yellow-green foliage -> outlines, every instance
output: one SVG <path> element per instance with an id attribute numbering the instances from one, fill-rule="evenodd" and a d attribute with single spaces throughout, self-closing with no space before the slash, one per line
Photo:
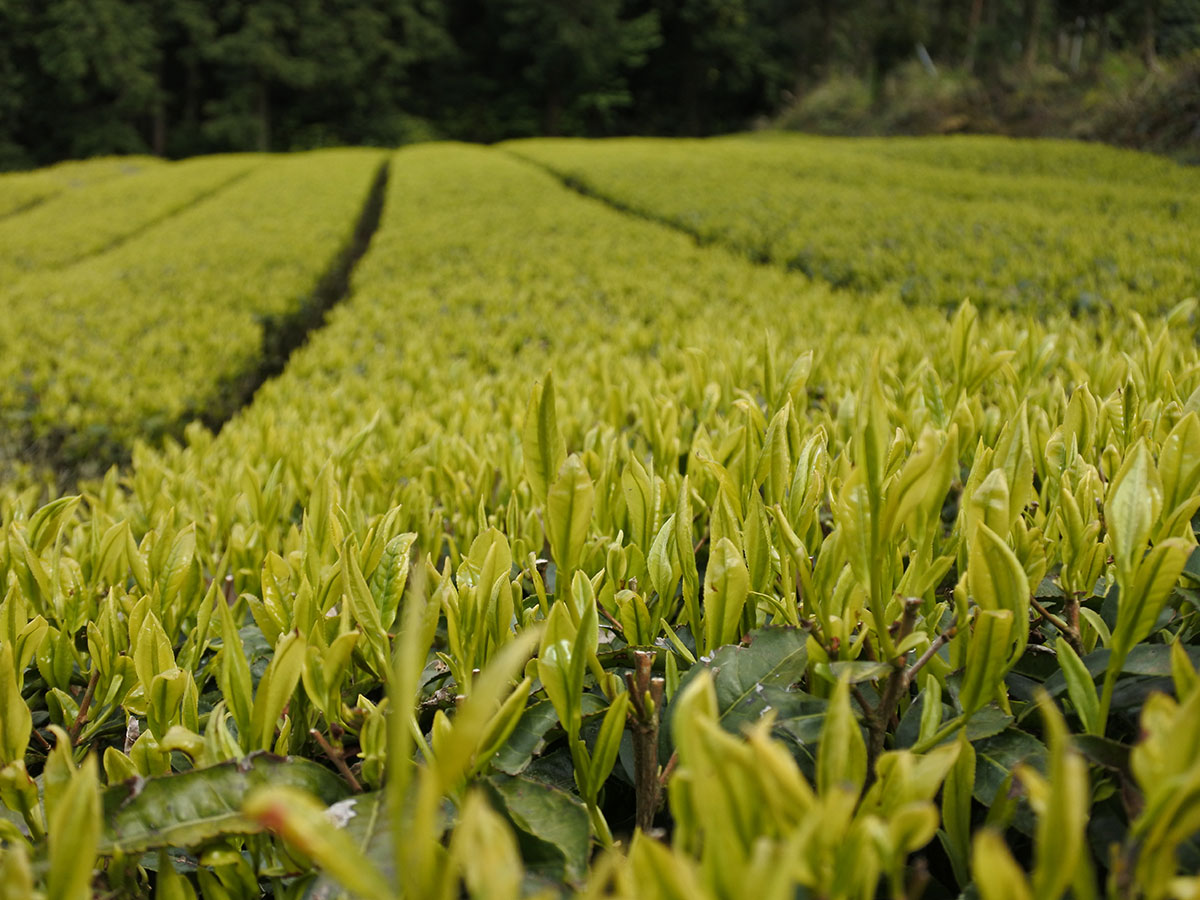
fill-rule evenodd
<path id="1" fill-rule="evenodd" d="M 0 220 L 0 284 L 9 285 L 27 272 L 57 268 L 100 252 L 245 175 L 257 163 L 252 156 L 205 157 L 186 162 L 150 166 L 132 176 L 105 179 L 79 189 L 60 192 L 26 212 Z"/>
<path id="2" fill-rule="evenodd" d="M 525 897 L 546 889 L 622 898 L 903 897 L 929 872 L 951 896 L 974 885 L 983 897 L 1185 897 L 1200 764 L 1166 737 L 1193 743 L 1198 622 L 1192 519 L 1200 504 L 1200 358 L 1194 300 L 1153 317 L 1122 309 L 1089 315 L 903 304 L 893 293 L 845 294 L 577 195 L 539 168 L 495 149 L 428 144 L 393 154 L 383 218 L 344 303 L 218 436 L 195 424 L 180 443 L 139 443 L 130 465 L 44 506 L 39 489 L 0 489 L 0 804 L 0 874 L 22 900 L 37 886 L 77 890 L 88 864 L 107 890 L 214 898 L 350 890 L 363 897 Z M 326 154 L 265 163 L 238 188 L 280 186 L 302 170 L 310 189 L 346 194 L 337 244 L 379 156 Z M 188 272 L 223 257 L 243 281 L 259 275 L 214 223 L 235 208 L 224 194 L 103 258 L 116 258 L 195 214 Z M 202 321 L 221 328 L 237 278 L 196 280 L 193 304 L 163 320 L 182 344 Z M 663 781 L 665 841 L 633 828 L 632 800 Z M 169 393 L 197 375 L 185 352 L 166 344 L 154 351 L 174 364 L 156 388 Z M 146 873 L 143 854 L 171 846 L 201 851 L 194 875 L 160 855 L 157 876 Z M 87 842 L 78 859 L 62 863 L 67 809 Z M 294 254 L 311 253 L 296 211 L 288 211 Z M 1112 852 L 1093 852 L 1088 819 L 1114 842 Z M 287 309 L 285 294 L 258 294 L 266 310 Z M 660 143 L 663 158 L 687 159 L 674 144 Z"/>
<path id="3" fill-rule="evenodd" d="M 1200 174 L 1140 153 L 1060 142 L 1024 142 L 998 138 L 867 140 L 772 135 L 693 141 L 518 141 L 507 148 L 624 207 L 674 224 L 706 241 L 715 241 L 841 287 L 870 292 L 882 290 L 908 301 L 956 304 L 967 296 L 980 305 L 1088 312 L 1101 308 L 1161 311 L 1200 288 Z"/>
<path id="4" fill-rule="evenodd" d="M 0 335 L 0 409 L 35 440 L 65 435 L 66 458 L 76 460 L 95 450 L 130 442 L 134 436 L 168 433 L 181 418 L 219 410 L 226 401 L 219 394 L 256 365 L 263 346 L 264 323 L 303 309 L 323 273 L 350 241 L 356 218 L 383 156 L 375 151 L 326 151 L 275 160 L 221 192 L 164 221 L 115 250 L 61 270 L 32 273 L 3 290 L 7 327 Z M 225 178 L 247 167 L 245 159 L 215 164 L 226 167 Z M 181 176 L 203 178 L 203 170 L 176 170 Z"/>
<path id="5" fill-rule="evenodd" d="M 0 174 L 0 218 L 20 212 L 62 192 L 72 192 L 114 177 L 133 176 L 162 164 L 156 157 L 131 157 L 99 158 L 87 161 L 61 163 L 52 167 L 29 172 Z"/>

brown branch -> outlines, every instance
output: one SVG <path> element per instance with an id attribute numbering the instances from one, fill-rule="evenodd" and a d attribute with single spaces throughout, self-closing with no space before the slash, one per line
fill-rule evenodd
<path id="1" fill-rule="evenodd" d="M 1031 597 L 1030 602 L 1037 613 L 1046 621 L 1053 625 L 1067 640 L 1072 647 L 1081 657 L 1084 653 L 1078 627 L 1078 611 L 1077 606 L 1074 615 L 1077 623 L 1074 628 L 1062 619 L 1049 611 L 1035 598 Z"/>
<path id="2" fill-rule="evenodd" d="M 667 763 L 663 768 L 659 776 L 659 780 L 660 788 L 664 788 L 672 775 L 678 763 L 678 752 L 676 749 L 672 754 Z"/>
<path id="3" fill-rule="evenodd" d="M 77 743 L 78 737 L 83 726 L 87 719 L 87 715 L 96 690 L 100 674 L 98 668 L 93 665 L 91 674 L 75 720 L 67 732 L 73 746 Z"/>
<path id="4" fill-rule="evenodd" d="M 888 661 L 893 669 L 887 680 L 879 703 L 867 718 L 869 740 L 868 745 L 868 784 L 874 781 L 875 764 L 884 749 L 887 728 L 893 717 L 903 693 L 908 687 L 904 655 Z M 897 630 L 896 643 L 902 642 L 913 631 L 922 602 L 919 598 L 907 598 L 904 602 L 903 614 Z"/>
<path id="5" fill-rule="evenodd" d="M 608 611 L 597 598 L 596 604 L 598 612 L 611 624 L 617 633 L 624 637 L 624 632 L 623 627 Z"/>
<path id="6" fill-rule="evenodd" d="M 951 625 L 946 631 L 938 635 L 922 655 L 909 667 L 905 673 L 906 686 L 910 685 L 919 671 L 934 657 L 943 646 L 957 634 L 957 625 Z"/>
<path id="7" fill-rule="evenodd" d="M 308 732 L 317 742 L 325 754 L 334 764 L 347 781 L 354 793 L 361 793 L 363 788 L 347 765 L 342 751 L 333 747 L 318 729 L 313 728 Z"/>
<path id="8" fill-rule="evenodd" d="M 653 667 L 656 655 L 653 651 L 635 650 L 633 654 L 635 671 L 626 673 L 625 678 L 633 708 L 629 716 L 633 736 L 636 809 L 636 826 L 643 831 L 649 831 L 659 807 L 662 787 L 659 776 L 658 753 L 659 721 L 666 681 L 661 677 L 652 677 Z"/>
<path id="9" fill-rule="evenodd" d="M 875 713 L 862 691 L 857 684 L 850 684 L 850 690 L 852 695 L 862 710 L 865 717 L 869 718 Z"/>

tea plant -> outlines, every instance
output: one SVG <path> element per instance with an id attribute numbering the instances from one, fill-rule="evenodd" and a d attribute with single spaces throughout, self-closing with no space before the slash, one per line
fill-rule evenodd
<path id="1" fill-rule="evenodd" d="M 578 196 L 535 167 L 494 149 L 428 145 L 394 154 L 382 221 L 345 302 L 218 436 L 194 425 L 179 443 L 137 445 L 131 465 L 46 504 L 40 485 L 0 490 L 0 882 L 9 896 L 322 897 L 797 897 L 1191 897 L 1197 889 L 1197 559 L 1193 520 L 1200 506 L 1200 373 L 1194 300 L 1161 314 L 1025 315 L 958 305 L 953 312 L 834 292 Z"/>
<path id="2" fill-rule="evenodd" d="M 1194 171 L 1151 157 L 1110 148 L 992 138 L 929 138 L 902 140 L 857 140 L 771 135 L 694 141 L 631 140 L 618 142 L 526 141 L 504 145 L 514 153 L 540 163 L 586 191 L 646 216 L 669 222 L 706 242 L 716 242 L 842 288 L 868 292 L 885 290 L 911 303 L 957 304 L 966 296 L 983 305 L 1090 314 L 1099 308 L 1160 312 L 1198 290 L 1198 180 Z"/>
<path id="3" fill-rule="evenodd" d="M 16 325 L 0 331 L 0 409 L 8 426 L 0 457 L 39 454 L 63 465 L 112 459 L 138 435 L 153 437 L 175 432 L 182 423 L 201 416 L 219 420 L 264 353 L 264 331 L 304 309 L 325 273 L 352 238 L 356 219 L 383 158 L 375 151 L 339 150 L 282 158 L 265 165 L 238 158 L 185 164 L 145 176 L 169 183 L 172 176 L 192 183 L 188 195 L 194 198 L 255 165 L 259 168 L 240 182 L 154 227 L 113 251 L 60 270 L 42 270 L 5 285 L 2 295 L 7 321 Z M 7 223 L 16 230 L 36 209 Z"/>
<path id="4" fill-rule="evenodd" d="M 90 186 L 62 192 L 17 215 L 0 220 L 0 282 L 10 284 L 27 272 L 60 268 L 111 247 L 165 219 L 247 174 L 258 162 L 251 156 L 218 156 L 171 164 L 150 166 L 135 175 L 108 178 Z"/>
<path id="5" fill-rule="evenodd" d="M 73 192 L 112 178 L 135 176 L 144 171 L 158 167 L 162 161 L 153 157 L 128 156 L 100 158 L 79 162 L 67 162 L 35 171 L 0 174 L 0 219 L 28 210 L 60 194 Z"/>

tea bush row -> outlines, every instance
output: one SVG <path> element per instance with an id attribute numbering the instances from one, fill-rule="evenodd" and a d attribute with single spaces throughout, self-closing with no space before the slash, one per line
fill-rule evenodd
<path id="1" fill-rule="evenodd" d="M 71 192 L 116 176 L 132 176 L 162 163 L 156 157 L 103 157 L 91 160 L 66 162 L 40 170 L 0 174 L 0 218 L 24 211 L 62 192 Z"/>
<path id="2" fill-rule="evenodd" d="M 253 156 L 214 156 L 186 162 L 150 166 L 135 175 L 104 179 L 87 187 L 58 193 L 27 211 L 0 220 L 0 283 L 10 286 L 26 273 L 59 268 L 107 249 L 219 189 L 249 171 L 256 163 Z"/>
<path id="3" fill-rule="evenodd" d="M 189 185 L 168 193 L 198 195 L 254 164 L 258 168 L 236 183 L 114 249 L 62 269 L 42 269 L 4 286 L 3 299 L 8 326 L 0 335 L 0 408 L 9 438 L 0 450 L 9 457 L 33 453 L 67 466 L 116 458 L 139 436 L 154 438 L 171 433 L 195 416 L 218 420 L 240 396 L 240 383 L 260 365 L 266 335 L 311 305 L 320 281 L 349 243 L 383 157 L 376 151 L 340 150 L 277 158 L 257 165 L 240 158 L 199 161 L 146 174 L 154 180 L 179 178 Z M 9 221 L 17 229 L 25 215 Z"/>
<path id="4" fill-rule="evenodd" d="M 1194 301 L 1150 319 L 1128 311 L 1085 318 L 907 306 L 890 296 L 849 297 L 577 196 L 534 167 L 491 149 L 429 145 L 394 155 L 382 223 L 342 305 L 219 436 L 194 426 L 180 443 L 139 445 L 130 465 L 44 506 L 37 489 L 0 491 L 0 802 L 0 873 L 12 896 L 86 896 L 90 886 L 139 896 L 355 896 L 898 897 L 976 892 L 982 897 L 1189 897 L 1196 889 L 1194 798 L 1200 786 L 1194 514 L 1200 506 L 1200 377 Z"/>
<path id="5" fill-rule="evenodd" d="M 885 291 L 910 303 L 958 304 L 965 296 L 982 306 L 1089 314 L 1100 308 L 1160 312 L 1200 289 L 1199 179 L 1194 171 L 1147 155 L 1062 142 L 1023 142 L 1000 138 L 928 138 L 890 141 L 771 135 L 691 141 L 630 140 L 617 142 L 525 141 L 504 145 L 513 152 L 546 166 L 574 184 L 620 206 L 670 223 L 706 242 L 718 242 L 758 259 L 783 265 L 817 280 L 860 292 Z"/>

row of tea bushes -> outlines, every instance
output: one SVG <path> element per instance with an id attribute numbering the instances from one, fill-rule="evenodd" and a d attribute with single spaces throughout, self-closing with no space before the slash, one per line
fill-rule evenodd
<path id="1" fill-rule="evenodd" d="M 1194 180 L 1194 172 L 1166 158 L 1103 144 L 1051 139 L 1032 140 L 978 136 L 957 136 L 884 139 L 864 138 L 854 144 L 880 158 L 984 175 L 1008 176 L 1014 178 L 1003 187 L 1008 195 L 1035 193 L 1047 184 L 1038 180 L 1042 176 L 1058 179 L 1061 189 L 1064 180 L 1081 188 L 1102 189 L 1093 196 L 1110 196 L 1124 188 L 1136 188 L 1136 193 L 1125 198 L 1125 202 L 1136 202 L 1136 197 L 1170 193 L 1185 201 Z"/>
<path id="2" fill-rule="evenodd" d="M 163 164 L 158 158 L 129 156 L 101 158 L 84 161 L 64 162 L 52 167 L 31 171 L 0 174 L 0 219 L 31 208 L 60 193 L 82 189 L 110 178 L 132 176 Z"/>
<path id="3" fill-rule="evenodd" d="M 959 306 L 951 316 L 884 297 L 852 299 L 574 195 L 537 169 L 490 149 L 429 145 L 395 154 L 381 226 L 354 277 L 352 295 L 217 437 L 196 426 L 179 445 L 139 447 L 129 468 L 39 509 L 34 492 L 0 495 L 0 722 L 1 873 L 21 900 L 43 885 L 53 896 L 85 897 L 88 885 L 133 894 L 216 897 L 389 896 L 835 897 L 979 894 L 985 900 L 1102 896 L 1188 897 L 1196 890 L 1191 799 L 1200 785 L 1195 540 L 1190 521 L 1200 503 L 1200 367 L 1193 302 L 1162 316 L 1032 317 Z"/>
<path id="4" fill-rule="evenodd" d="M 62 270 L 34 272 L 7 287 L 3 296 L 8 327 L 0 335 L 0 412 L 12 437 L 4 452 L 19 455 L 22 447 L 69 466 L 118 457 L 136 436 L 154 438 L 171 433 L 195 416 L 218 418 L 240 401 L 241 380 L 260 366 L 266 336 L 311 304 L 321 278 L 349 245 L 384 156 L 376 150 L 338 150 L 267 159 L 243 179 L 111 251 Z M 237 158 L 175 167 L 169 172 L 214 186 L 218 179 L 246 169 L 251 163 Z"/>
<path id="5" fill-rule="evenodd" d="M 192 161 L 149 166 L 134 175 L 108 178 L 78 189 L 60 192 L 20 214 L 0 219 L 0 283 L 8 287 L 26 273 L 59 268 L 105 250 L 189 206 L 248 173 L 258 162 L 253 156 L 202 157 Z"/>
<path id="6" fill-rule="evenodd" d="M 774 135 L 691 141 L 520 141 L 506 145 L 510 151 L 542 164 L 577 186 L 622 207 L 673 224 L 704 241 L 723 243 L 758 260 L 774 262 L 836 286 L 864 292 L 884 290 L 905 300 L 954 305 L 967 296 L 980 305 L 1087 313 L 1099 308 L 1162 311 L 1200 288 L 1200 177 L 1193 171 L 1141 153 L 1056 142 L 1020 142 L 998 138 L 927 139 L 891 142 Z"/>
<path id="7" fill-rule="evenodd" d="M 813 427 L 833 414 L 871 352 L 862 339 L 878 321 L 898 318 L 901 308 L 887 300 L 848 304 L 781 271 L 751 266 L 730 253 L 701 249 L 670 229 L 628 218 L 561 188 L 543 173 L 491 151 L 438 146 L 404 150 L 393 163 L 383 221 L 354 277 L 352 299 L 332 311 L 327 325 L 290 359 L 285 375 L 268 383 L 217 440 L 196 429 L 189 449 L 139 453 L 131 477 L 147 523 L 174 506 L 192 518 L 213 507 L 239 514 L 227 500 L 214 501 L 213 492 L 229 495 L 232 471 L 250 467 L 259 484 L 280 464 L 278 520 L 257 524 L 288 527 L 330 458 L 354 453 L 339 471 L 349 513 L 403 506 L 401 525 L 422 532 L 422 547 L 435 556 L 465 550 L 483 526 L 536 519 L 523 479 L 518 438 L 532 387 L 553 369 L 561 427 L 571 446 L 616 454 L 605 466 L 622 465 L 633 455 L 657 461 L 659 476 L 676 482 L 696 440 L 717 443 L 745 425 L 732 411 L 778 398 L 782 386 L 814 371 Z M 915 333 L 947 334 L 946 318 L 932 309 L 907 316 Z M 223 554 L 239 520 L 223 515 L 211 523 L 214 553 Z M 261 554 L 238 567 L 239 589 L 257 589 Z M 924 351 L 895 344 L 903 364 L 917 366 Z"/>

